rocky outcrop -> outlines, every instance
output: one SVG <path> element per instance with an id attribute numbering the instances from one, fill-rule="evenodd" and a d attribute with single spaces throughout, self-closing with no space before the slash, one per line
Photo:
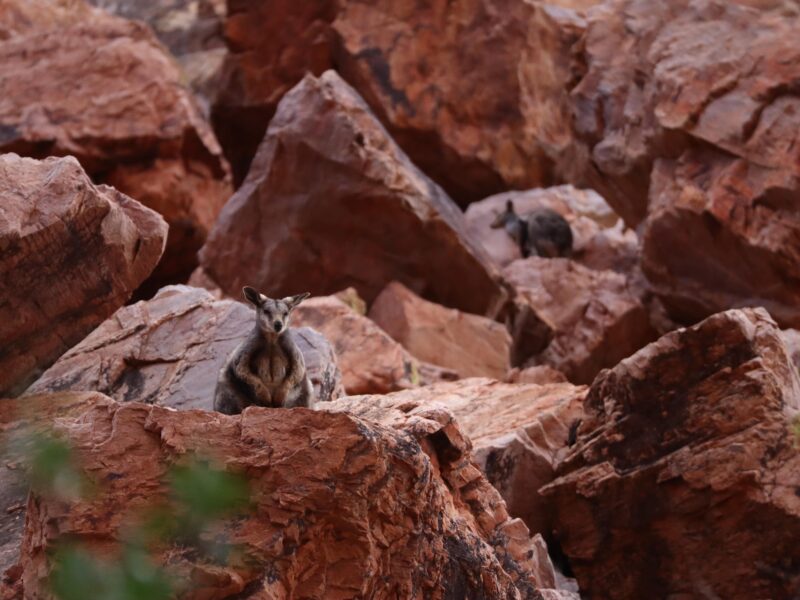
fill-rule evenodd
<path id="1" fill-rule="evenodd" d="M 312 3 L 299 3 L 292 0 L 277 0 L 266 3 L 259 0 L 238 0 L 228 3 L 228 13 L 224 29 L 229 52 L 223 65 L 222 78 L 213 110 L 213 120 L 221 142 L 230 161 L 237 183 L 244 179 L 269 123 L 282 97 L 308 73 L 318 76 L 332 67 L 332 32 L 329 25 L 336 15 L 336 2 L 332 0 L 319 0 Z"/>
<path id="2" fill-rule="evenodd" d="M 566 90 L 570 80 L 570 49 L 583 31 L 583 18 L 570 9 L 592 6 L 592 1 L 540 3 L 509 0 L 465 2 L 432 1 L 423 5 L 405 0 L 346 0 L 333 25 L 339 40 L 337 63 L 339 69 L 369 103 L 413 161 L 462 204 L 508 189 L 525 189 L 549 182 L 552 175 L 551 155 L 558 156 L 571 145 L 569 108 Z"/>
<path id="3" fill-rule="evenodd" d="M 207 115 L 218 90 L 222 66 L 226 55 L 225 42 L 223 38 L 223 24 L 226 11 L 226 0 L 170 0 L 155 2 L 148 0 L 87 0 L 90 4 L 122 17 L 144 21 L 150 25 L 159 39 L 179 61 L 186 82 L 203 104 L 204 111 Z"/>
<path id="4" fill-rule="evenodd" d="M 101 392 L 121 402 L 135 401 L 181 409 L 197 408 L 211 411 L 218 373 L 228 355 L 250 332 L 255 322 L 252 309 L 243 303 L 216 299 L 205 290 L 183 286 L 169 286 L 161 290 L 152 300 L 144 301 L 122 308 L 52 366 L 26 393 L 31 394 L 68 390 L 89 390 Z M 341 378 L 333 349 L 323 336 L 309 327 L 289 331 L 302 353 L 318 400 L 325 402 L 342 395 Z"/>
<path id="5" fill-rule="evenodd" d="M 550 259 L 533 257 L 511 263 L 502 273 L 517 292 L 516 302 L 531 311 L 536 326 L 543 324 L 553 333 L 549 343 L 535 354 L 526 356 L 520 349 L 525 347 L 525 336 L 529 333 L 524 329 L 515 330 L 515 342 L 514 363 L 529 366 L 546 364 L 562 372 L 574 383 L 590 383 L 600 370 L 614 365 L 652 340 L 655 334 L 650 324 L 647 311 L 625 276 L 615 272 L 593 270 L 566 259 Z"/>
<path id="6" fill-rule="evenodd" d="M 283 98 L 245 182 L 225 207 L 200 255 L 204 271 L 228 294 L 238 294 L 243 285 L 252 285 L 278 296 L 305 291 L 324 296 L 352 285 L 368 303 L 392 280 L 398 280 L 426 298 L 466 311 L 481 314 L 497 312 L 505 293 L 483 249 L 469 238 L 462 214 L 445 193 L 416 168 L 390 138 L 357 94 L 336 73 L 329 71 L 318 78 L 309 75 Z"/>
<path id="7" fill-rule="evenodd" d="M 15 22 L 15 34 L 0 42 L 0 84 L 5 98 L 0 105 L 0 152 L 13 152 L 37 158 L 53 155 L 74 155 L 96 183 L 107 183 L 160 213 L 171 226 L 165 255 L 154 277 L 153 286 L 187 277 L 196 263 L 196 253 L 231 190 L 226 162 L 209 126 L 204 122 L 189 93 L 180 85 L 181 77 L 178 68 L 145 26 L 89 9 L 87 17 L 78 19 L 67 10 L 68 19 L 55 10 L 59 3 L 47 3 L 45 16 Z M 12 7 L 28 0 L 10 0 Z"/>
<path id="8" fill-rule="evenodd" d="M 6 571 L 18 563 L 20 546 L 23 535 L 27 499 L 30 483 L 27 468 L 30 463 L 31 446 L 35 443 L 35 436 L 48 434 L 55 419 L 74 418 L 86 410 L 87 401 L 108 401 L 99 393 L 65 393 L 56 395 L 34 396 L 18 400 L 0 399 L 0 486 L 0 599 L 14 598 L 13 587 L 8 589 L 9 595 L 5 595 L 4 582 Z"/>
<path id="9" fill-rule="evenodd" d="M 526 214 L 541 208 L 548 208 L 560 214 L 569 222 L 573 237 L 573 252 L 571 258 L 579 263 L 596 270 L 612 270 L 628 274 L 635 269 L 639 259 L 638 239 L 634 231 L 625 228 L 621 220 L 598 194 L 591 190 L 579 190 L 570 185 L 498 194 L 469 205 L 465 213 L 469 231 L 473 238 L 481 242 L 489 255 L 499 266 L 504 267 L 522 257 L 519 247 L 503 229 L 492 229 L 490 225 L 497 214 L 504 211 L 507 201 L 512 201 L 517 213 L 524 218 Z"/>
<path id="10" fill-rule="evenodd" d="M 783 327 L 800 324 L 799 297 L 800 218 L 793 199 L 800 191 L 800 148 L 795 142 L 800 101 L 793 91 L 800 72 L 800 51 L 791 41 L 800 33 L 800 18 L 774 10 L 754 10 L 733 2 L 682 0 L 655 4 L 646 0 L 615 0 L 590 14 L 580 54 L 580 80 L 571 92 L 577 150 L 564 167 L 565 178 L 597 189 L 631 226 L 642 223 L 643 268 L 654 289 L 664 301 L 673 318 L 685 323 L 694 322 L 721 310 L 750 305 L 764 305 Z"/>
<path id="11" fill-rule="evenodd" d="M 139 403 L 121 404 L 92 397 L 80 417 L 55 421 L 54 432 L 72 446 L 76 462 L 99 483 L 97 492 L 84 500 L 58 501 L 34 494 L 30 499 L 17 579 L 28 598 L 43 594 L 52 564 L 48 549 L 65 537 L 90 552 L 106 554 L 123 538 L 122 518 L 168 500 L 165 479 L 171 464 L 185 464 L 198 454 L 214 457 L 228 471 L 246 475 L 250 490 L 250 511 L 222 519 L 204 534 L 215 540 L 222 536 L 235 549 L 237 558 L 225 564 L 199 552 L 187 552 L 179 539 L 152 548 L 155 564 L 168 565 L 175 582 L 189 586 L 193 597 L 220 599 L 236 594 L 241 598 L 329 598 L 335 595 L 377 598 L 538 598 L 538 587 L 554 587 L 553 572 L 540 541 L 532 540 L 522 521 L 509 518 L 504 502 L 470 460 L 469 445 L 450 414 L 443 410 L 418 410 L 402 419 L 379 423 L 325 411 L 248 408 L 242 415 L 228 416 L 206 411 L 179 412 Z"/>
<path id="12" fill-rule="evenodd" d="M 347 394 L 380 394 L 430 383 L 438 380 L 457 379 L 458 373 L 421 363 L 370 319 L 359 313 L 337 296 L 309 298 L 294 311 L 292 322 L 294 326 L 306 326 L 320 332 L 333 346 L 342 376 L 342 382 Z"/>
<path id="13" fill-rule="evenodd" d="M 369 316 L 372 320 L 418 359 L 455 371 L 462 377 L 483 376 L 503 380 L 510 367 L 511 337 L 503 325 L 485 317 L 466 313 L 423 300 L 400 283 L 392 282 L 381 293 L 370 307 Z"/>
<path id="14" fill-rule="evenodd" d="M 733 310 L 715 315 L 695 326 L 668 334 L 598 377 L 585 400 L 586 417 L 578 430 L 577 442 L 559 469 L 560 478 L 544 490 L 556 505 L 558 535 L 584 595 L 611 599 L 699 596 L 731 599 L 794 598 L 800 591 L 795 567 L 800 561 L 797 539 L 800 534 L 800 457 L 797 425 L 800 414 L 800 382 L 773 321 L 764 310 Z"/>
<path id="15" fill-rule="evenodd" d="M 7 154 L 0 156 L 0 341 L 0 395 L 13 395 L 25 389 L 37 375 L 129 299 L 133 291 L 149 276 L 161 257 L 168 227 L 157 214 L 110 187 L 93 185 L 74 157 L 52 158 L 41 161 Z"/>
<path id="16" fill-rule="evenodd" d="M 421 389 L 404 391 L 384 396 L 350 396 L 325 406 L 325 410 L 343 411 L 365 419 L 389 423 L 411 419 L 416 413 L 445 409 L 453 414 L 459 426 L 471 441 L 475 460 L 490 482 L 502 495 L 512 516 L 522 518 L 531 530 L 550 539 L 554 507 L 550 499 L 540 496 L 537 489 L 554 481 L 556 464 L 567 453 L 570 434 L 582 416 L 582 404 L 587 388 L 566 383 L 542 385 L 505 384 L 490 380 L 476 378 L 434 385 Z"/>

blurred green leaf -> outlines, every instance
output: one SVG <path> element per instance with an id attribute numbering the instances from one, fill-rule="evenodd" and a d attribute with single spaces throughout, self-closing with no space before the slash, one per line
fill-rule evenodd
<path id="1" fill-rule="evenodd" d="M 182 508 L 196 519 L 208 521 L 221 517 L 246 507 L 249 502 L 249 492 L 247 481 L 241 476 L 211 467 L 206 461 L 194 460 L 187 464 L 174 467 L 170 474 L 169 479 L 172 495 Z"/>
<path id="2" fill-rule="evenodd" d="M 76 500 L 86 496 L 91 488 L 89 481 L 79 468 L 75 464 L 72 450 L 67 443 L 51 436 L 42 434 L 35 434 L 30 438 L 28 451 L 31 487 L 39 494 L 51 496 L 64 500 Z"/>

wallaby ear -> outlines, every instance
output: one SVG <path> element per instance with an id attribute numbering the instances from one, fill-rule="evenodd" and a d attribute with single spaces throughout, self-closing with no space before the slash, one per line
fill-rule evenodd
<path id="1" fill-rule="evenodd" d="M 514 207 L 513 201 L 509 200 L 507 200 L 506 205 L 506 211 L 511 213 L 515 212 Z"/>
<path id="2" fill-rule="evenodd" d="M 309 292 L 299 294 L 292 296 L 284 298 L 283 300 L 290 308 L 292 310 L 298 306 L 301 302 L 310 296 Z"/>
<path id="3" fill-rule="evenodd" d="M 262 298 L 260 294 L 253 288 L 249 286 L 245 286 L 243 289 L 243 294 L 246 300 L 255 306 L 260 307 L 262 303 Z"/>

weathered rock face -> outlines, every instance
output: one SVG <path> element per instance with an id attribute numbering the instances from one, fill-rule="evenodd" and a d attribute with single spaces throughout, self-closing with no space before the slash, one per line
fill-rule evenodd
<path id="1" fill-rule="evenodd" d="M 336 15 L 336 2 L 332 0 L 318 0 L 314 2 L 296 2 L 292 0 L 277 0 L 266 3 L 259 0 L 228 0 L 228 15 L 224 29 L 229 52 L 224 62 L 222 80 L 213 110 L 214 125 L 233 169 L 236 181 L 241 182 L 245 177 L 271 119 L 281 98 L 309 72 L 317 76 L 333 67 L 332 54 L 333 35 L 329 25 Z"/>
<path id="2" fill-rule="evenodd" d="M 542 385 L 504 384 L 492 380 L 476 378 L 434 385 L 424 388 L 399 392 L 385 396 L 350 396 L 325 406 L 325 410 L 344 411 L 364 419 L 385 422 L 395 418 L 406 419 L 420 411 L 428 411 L 443 407 L 453 414 L 459 426 L 473 444 L 475 460 L 490 482 L 502 495 L 512 516 L 522 518 L 531 530 L 550 539 L 554 506 L 550 499 L 538 495 L 538 489 L 554 480 L 557 461 L 566 455 L 570 430 L 582 416 L 582 404 L 587 388 L 566 383 Z"/>
<path id="3" fill-rule="evenodd" d="M 122 17 L 144 21 L 150 25 L 159 39 L 179 61 L 187 83 L 201 101 L 207 115 L 216 95 L 223 62 L 226 55 L 225 42 L 223 38 L 223 23 L 226 12 L 225 0 L 170 0 L 155 2 L 148 0 L 87 0 L 90 4 Z"/>
<path id="4" fill-rule="evenodd" d="M 763 309 L 722 312 L 691 328 L 670 333 L 598 377 L 585 401 L 586 418 L 578 430 L 578 441 L 559 470 L 561 477 L 545 490 L 554 499 L 561 542 L 584 593 L 593 598 L 714 597 L 736 599 L 759 598 L 794 598 L 800 593 L 795 566 L 800 563 L 800 553 L 796 541 L 800 532 L 800 455 L 798 451 L 797 420 L 800 413 L 800 383 L 773 321 Z"/>
<path id="5" fill-rule="evenodd" d="M 183 462 L 198 453 L 215 458 L 229 470 L 247 475 L 253 507 L 246 516 L 222 520 L 210 533 L 234 545 L 242 559 L 222 565 L 166 542 L 154 550 L 157 564 L 169 563 L 174 573 L 195 585 L 197 597 L 218 599 L 236 594 L 242 598 L 328 598 L 336 596 L 380 598 L 538 598 L 537 587 L 553 587 L 553 572 L 546 555 L 521 521 L 509 518 L 503 501 L 470 460 L 469 445 L 448 412 L 441 410 L 416 411 L 403 422 L 378 424 L 347 415 L 320 411 L 250 408 L 237 417 L 202 411 L 175 412 L 163 407 L 92 400 L 79 418 L 56 421 L 55 432 L 72 445 L 79 465 L 100 483 L 99 492 L 87 500 L 67 502 L 38 497 L 29 500 L 19 579 L 27 597 L 41 597 L 50 567 L 47 549 L 64 535 L 94 552 L 107 553 L 121 537 L 125 517 L 168 497 L 164 479 L 170 464 Z"/>
<path id="6" fill-rule="evenodd" d="M 487 318 L 447 308 L 424 300 L 399 283 L 393 282 L 382 291 L 370 308 L 369 317 L 379 326 L 417 358 L 456 371 L 461 377 L 482 376 L 503 380 L 510 367 L 511 337 L 504 326 Z"/>
<path id="7" fill-rule="evenodd" d="M 292 322 L 294 326 L 308 326 L 319 332 L 333 344 L 345 391 L 349 394 L 380 394 L 413 387 L 444 379 L 455 379 L 459 376 L 454 372 L 422 364 L 369 318 L 357 312 L 336 296 L 309 298 L 294 311 Z"/>
<path id="8" fill-rule="evenodd" d="M 228 294 L 236 294 L 244 284 L 267 290 L 276 297 L 305 290 L 321 296 L 352 286 L 370 303 L 387 283 L 397 279 L 424 297 L 473 313 L 495 313 L 505 296 L 495 271 L 479 244 L 470 241 L 462 214 L 445 193 L 416 168 L 390 138 L 357 94 L 331 70 L 319 78 L 308 76 L 283 98 L 245 183 L 227 203 L 201 253 L 202 267 Z"/>
<path id="9" fill-rule="evenodd" d="M 188 275 L 196 262 L 196 253 L 231 190 L 227 166 L 211 130 L 200 115 L 188 92 L 180 86 L 180 71 L 146 27 L 90 9 L 88 17 L 73 23 L 74 17 L 61 21 L 59 12 L 16 27 L 16 34 L 0 42 L 0 87 L 5 91 L 0 108 L 0 152 L 13 152 L 37 158 L 53 155 L 74 155 L 95 182 L 107 183 L 163 215 L 170 225 L 168 246 L 153 283 L 172 282 Z M 28 0 L 11 0 L 12 5 Z"/>
<path id="10" fill-rule="evenodd" d="M 650 324 L 647 311 L 640 300 L 630 289 L 628 280 L 619 273 L 589 269 L 568 259 L 550 259 L 532 257 L 514 262 L 503 271 L 504 278 L 517 290 L 517 302 L 530 308 L 533 314 L 552 331 L 552 337 L 546 347 L 535 355 L 528 358 L 515 351 L 515 361 L 531 366 L 539 364 L 547 364 L 562 372 L 574 383 L 589 383 L 602 368 L 611 367 L 652 340 L 655 334 Z M 526 332 L 516 331 L 518 337 Z"/>
<path id="11" fill-rule="evenodd" d="M 597 193 L 591 190 L 579 190 L 570 185 L 503 193 L 470 204 L 465 213 L 469 231 L 473 238 L 480 241 L 492 259 L 502 268 L 522 257 L 519 247 L 503 229 L 492 229 L 490 226 L 496 215 L 504 210 L 507 201 L 512 201 L 517 214 L 523 216 L 537 209 L 548 208 L 559 213 L 569 222 L 573 235 L 573 260 L 594 269 L 630 272 L 638 261 L 638 241 L 635 232 L 625 229 L 620 219 Z"/>
<path id="12" fill-rule="evenodd" d="M 591 13 L 579 61 L 584 64 L 582 77 L 571 93 L 578 152 L 564 168 L 566 178 L 596 188 L 631 226 L 643 222 L 643 269 L 673 317 L 685 323 L 697 321 L 723 309 L 763 304 L 784 327 L 798 324 L 800 217 L 794 199 L 800 192 L 800 147 L 795 143 L 800 101 L 791 91 L 800 75 L 800 49 L 790 41 L 800 35 L 800 18 L 774 10 L 754 10 L 733 2 L 684 0 L 656 3 L 645 0 L 616 0 Z"/>
<path id="13" fill-rule="evenodd" d="M 89 390 L 101 392 L 121 402 L 133 401 L 158 404 L 180 409 L 199 408 L 211 411 L 218 373 L 228 355 L 250 332 L 255 322 L 253 311 L 245 304 L 228 300 L 216 300 L 205 290 L 183 286 L 168 286 L 151 299 L 122 308 L 52 366 L 26 393 L 33 394 L 66 390 Z M 308 327 L 289 330 L 302 353 L 318 399 L 325 402 L 342 395 L 341 378 L 333 349 L 322 335 Z"/>
<path id="14" fill-rule="evenodd" d="M 570 78 L 570 48 L 582 32 L 583 19 L 569 9 L 592 6 L 592 1 L 558 2 L 563 8 L 531 2 L 485 0 L 450 2 L 442 0 L 421 4 L 403 0 L 345 0 L 333 25 L 338 37 L 337 67 L 373 108 L 414 162 L 463 204 L 509 188 L 525 189 L 546 183 L 551 175 L 550 155 L 560 155 L 571 143 L 566 86 Z"/>
<path id="15" fill-rule="evenodd" d="M 0 598 L 14 598 L 14 595 L 4 596 L 3 574 L 18 562 L 25 520 L 25 508 L 29 487 L 29 480 L 25 471 L 25 465 L 31 459 L 26 453 L 27 443 L 34 435 L 47 433 L 55 419 L 73 418 L 84 412 L 88 401 L 107 401 L 100 393 L 65 393 L 56 395 L 35 396 L 16 401 L 8 399 L 0 399 Z"/>
<path id="16" fill-rule="evenodd" d="M 653 290 L 661 299 L 672 317 L 681 322 L 692 322 L 729 307 L 764 306 L 783 326 L 800 327 L 800 214 L 796 200 L 800 195 L 800 168 L 794 173 L 759 167 L 743 160 L 717 156 L 709 152 L 686 152 L 678 161 L 657 161 L 652 177 L 650 210 L 643 228 L 642 268 Z"/>
<path id="17" fill-rule="evenodd" d="M 52 158 L 42 161 L 7 154 L 0 156 L 0 341 L 0 395 L 14 395 L 24 390 L 37 375 L 129 299 L 133 291 L 151 273 L 162 254 L 168 228 L 159 215 L 108 186 L 94 186 L 74 157 Z"/>

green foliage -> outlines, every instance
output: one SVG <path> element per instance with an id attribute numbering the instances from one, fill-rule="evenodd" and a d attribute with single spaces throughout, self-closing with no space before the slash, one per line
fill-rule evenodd
<path id="1" fill-rule="evenodd" d="M 171 583 L 165 572 L 154 564 L 142 549 L 131 546 L 126 547 L 119 561 L 100 560 L 78 547 L 66 546 L 57 552 L 53 558 L 54 568 L 50 580 L 51 588 L 55 596 L 61 600 L 168 600 L 174 594 Z"/>
<path id="2" fill-rule="evenodd" d="M 188 545 L 218 561 L 224 561 L 231 556 L 233 548 L 219 541 L 204 542 L 201 536 L 216 521 L 225 516 L 249 507 L 249 489 L 244 478 L 213 467 L 206 461 L 192 459 L 185 464 L 173 467 L 167 478 L 170 502 L 150 508 L 143 524 L 125 534 L 118 560 L 99 559 L 75 544 L 62 543 L 52 558 L 53 569 L 50 580 L 51 589 L 58 600 L 164 600 L 173 597 L 176 586 L 168 571 L 155 564 L 147 554 L 148 546 L 165 542 Z M 69 447 L 61 441 L 43 437 L 32 443 L 31 479 L 49 491 L 48 483 L 57 482 L 56 488 L 70 492 L 86 489 L 86 479 L 76 467 Z"/>
<path id="3" fill-rule="evenodd" d="M 36 434 L 29 438 L 26 453 L 30 458 L 28 466 L 31 487 L 38 494 L 63 500 L 77 500 L 87 496 L 91 489 L 90 482 L 75 464 L 71 448 L 63 441 L 48 435 Z"/>

